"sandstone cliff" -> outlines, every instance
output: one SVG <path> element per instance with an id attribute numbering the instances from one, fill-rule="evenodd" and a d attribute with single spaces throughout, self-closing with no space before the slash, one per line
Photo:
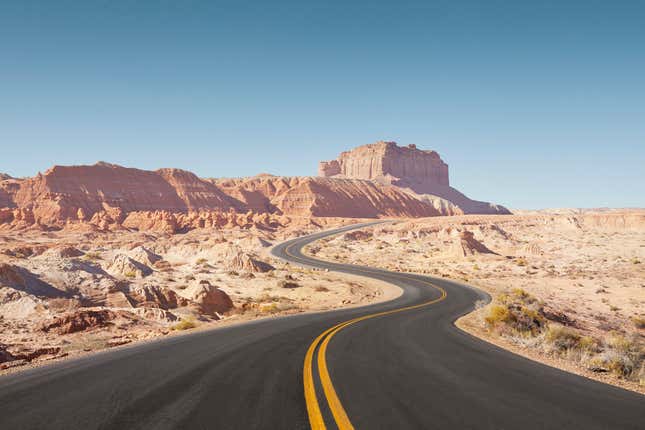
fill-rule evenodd
<path id="1" fill-rule="evenodd" d="M 202 180 L 192 173 L 176 169 L 163 169 L 156 171 L 149 171 L 118 166 L 101 162 L 91 166 L 55 166 L 44 173 L 21 181 L 7 180 L 0 182 L 0 207 L 18 208 L 34 219 L 35 223 L 43 225 L 59 225 L 67 221 L 86 221 L 98 217 L 110 217 L 111 221 L 121 222 L 126 214 L 135 211 L 153 211 L 184 212 L 200 210 L 244 210 L 243 205 L 222 192 L 210 182 Z"/>
<path id="2" fill-rule="evenodd" d="M 449 177 L 448 166 L 435 151 L 418 149 L 415 145 L 400 147 L 394 142 L 376 142 L 378 143 L 360 146 L 350 151 L 342 152 L 336 160 L 320 162 L 319 167 L 319 176 L 324 177 L 362 179 L 397 187 L 408 192 L 418 199 L 432 205 L 442 214 L 452 215 L 461 213 L 484 214 L 506 214 L 511 213 L 505 208 L 498 205 L 472 200 L 457 190 L 449 186 Z"/>
<path id="3" fill-rule="evenodd" d="M 322 177 L 282 177 L 263 174 L 249 178 L 208 180 L 199 178 L 193 173 L 178 169 L 141 170 L 101 162 L 90 166 L 54 166 L 42 174 L 27 179 L 0 178 L 0 229 L 33 228 L 46 229 L 70 227 L 94 230 L 137 229 L 173 233 L 208 227 L 273 228 L 282 224 L 280 217 L 330 217 L 347 218 L 422 217 L 471 213 L 509 213 L 504 207 L 471 200 L 449 185 L 448 167 L 436 152 L 419 150 L 413 145 L 401 148 L 392 142 L 379 142 L 342 153 L 337 160 L 321 163 L 319 171 Z"/>
<path id="4" fill-rule="evenodd" d="M 299 216 L 368 218 L 387 217 L 421 217 L 442 215 L 431 203 L 422 201 L 397 187 L 379 184 L 372 181 L 351 179 L 302 177 L 281 177 L 265 175 L 249 178 L 217 180 L 213 181 L 226 193 L 245 204 L 251 210 L 260 212 L 265 211 L 284 215 Z"/>
<path id="5" fill-rule="evenodd" d="M 321 162 L 319 166 L 319 176 L 327 177 L 340 175 L 349 178 L 363 179 L 389 183 L 400 178 L 413 178 L 417 181 L 432 183 L 449 186 L 448 165 L 442 161 L 437 151 L 418 150 L 414 144 L 406 147 L 400 147 L 394 142 L 378 142 L 374 144 L 360 146 L 350 151 L 342 152 L 336 161 Z"/>

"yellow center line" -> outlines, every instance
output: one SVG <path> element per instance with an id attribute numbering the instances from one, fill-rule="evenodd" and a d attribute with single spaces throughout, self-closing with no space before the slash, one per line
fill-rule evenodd
<path id="1" fill-rule="evenodd" d="M 332 382 L 327 365 L 326 356 L 327 347 L 332 337 L 341 330 L 348 326 L 364 320 L 423 307 L 445 300 L 447 294 L 445 290 L 427 281 L 409 276 L 392 273 L 388 273 L 389 276 L 406 280 L 411 280 L 425 284 L 440 291 L 441 297 L 420 304 L 369 314 L 342 322 L 328 329 L 319 335 L 308 348 L 304 361 L 303 374 L 304 393 L 311 430 L 325 430 L 326 428 L 316 393 L 313 375 L 313 359 L 316 349 L 320 343 L 317 359 L 318 372 L 326 399 L 339 430 L 355 430 L 337 394 Z M 307 261 L 291 253 L 290 249 L 297 244 L 293 243 L 285 248 L 285 253 L 296 260 L 307 264 Z M 381 274 L 378 272 L 355 267 L 354 270 L 370 274 Z"/>

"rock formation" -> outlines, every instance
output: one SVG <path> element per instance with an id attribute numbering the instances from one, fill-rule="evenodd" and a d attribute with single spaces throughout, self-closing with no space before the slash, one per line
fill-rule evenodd
<path id="1" fill-rule="evenodd" d="M 342 153 L 337 160 L 320 163 L 319 177 L 282 177 L 263 174 L 251 178 L 211 180 L 200 178 L 190 172 L 177 169 L 163 169 L 149 171 L 100 162 L 90 166 L 55 166 L 33 178 L 15 179 L 5 176 L 0 177 L 0 229 L 36 229 L 43 230 L 72 228 L 102 231 L 125 229 L 148 230 L 172 234 L 197 228 L 226 227 L 273 229 L 281 225 L 280 217 L 340 217 L 345 218 L 422 217 L 471 213 L 509 213 L 504 207 L 471 200 L 449 185 L 448 166 L 435 151 L 419 150 L 413 144 L 403 148 L 392 142 L 379 142 Z"/>
<path id="2" fill-rule="evenodd" d="M 457 257 L 467 257 L 480 254 L 495 254 L 482 243 L 475 239 L 473 232 L 466 230 L 459 232 L 448 254 Z"/>
<path id="3" fill-rule="evenodd" d="M 142 278 L 152 273 L 152 269 L 145 265 L 135 260 L 124 254 L 116 254 L 111 262 L 107 265 L 106 271 L 110 274 L 117 277 L 134 278 Z"/>
<path id="4" fill-rule="evenodd" d="M 229 296 L 223 291 L 212 285 L 207 281 L 202 281 L 198 283 L 195 283 L 182 292 L 182 295 L 186 298 L 190 300 L 198 306 L 201 312 L 208 314 L 212 314 L 225 312 L 233 308 L 233 303 Z"/>
<path id="5" fill-rule="evenodd" d="M 395 186 L 379 184 L 373 181 L 339 178 L 281 177 L 264 175 L 242 179 L 231 179 L 216 181 L 217 185 L 225 192 L 246 204 L 251 210 L 264 211 L 291 216 L 316 217 L 338 217 L 361 218 L 394 217 L 425 217 L 443 214 L 430 203 L 423 201 Z"/>
<path id="6" fill-rule="evenodd" d="M 432 205 L 441 214 L 453 215 L 462 213 L 499 214 L 506 214 L 510 213 L 506 208 L 488 203 L 471 200 L 457 190 L 449 186 L 448 164 L 444 163 L 437 152 L 429 150 L 420 150 L 414 145 L 400 147 L 394 142 L 376 142 L 378 143 L 360 146 L 352 150 L 341 153 L 337 160 L 321 162 L 319 166 L 319 177 L 363 179 L 394 186 L 412 193 L 418 199 Z"/>
<path id="7" fill-rule="evenodd" d="M 206 209 L 241 210 L 241 206 L 211 183 L 200 179 L 192 173 L 176 169 L 163 169 L 156 171 L 147 171 L 100 162 L 92 166 L 54 166 L 43 174 L 17 182 L 13 180 L 2 181 L 0 203 L 5 207 L 16 207 L 29 210 L 38 224 L 55 225 L 67 220 L 80 221 L 90 220 L 98 213 L 104 212 L 116 221 L 120 221 L 118 217 L 133 211 L 153 211 L 186 212 L 192 210 Z M 11 201 L 6 202 L 8 194 Z"/>
<path id="8" fill-rule="evenodd" d="M 374 144 L 360 146 L 350 151 L 342 152 L 338 158 L 329 162 L 321 162 L 319 166 L 319 176 L 327 177 L 340 175 L 349 178 L 372 180 L 379 182 L 392 183 L 401 178 L 413 178 L 418 181 L 447 186 L 449 185 L 448 165 L 442 161 L 438 153 L 430 150 L 418 150 L 414 144 L 406 147 L 400 147 L 394 142 L 378 142 Z"/>
<path id="9" fill-rule="evenodd" d="M 265 262 L 259 260 L 255 258 L 251 255 L 247 253 L 241 252 L 237 252 L 230 258 L 229 263 L 229 267 L 234 270 L 240 271 L 261 273 L 270 271 L 275 269 L 273 266 Z"/>

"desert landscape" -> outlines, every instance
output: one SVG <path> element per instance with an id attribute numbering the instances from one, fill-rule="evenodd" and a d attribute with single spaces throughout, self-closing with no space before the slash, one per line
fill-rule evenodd
<path id="1" fill-rule="evenodd" d="M 323 240 L 309 247 L 308 252 L 320 258 L 413 273 L 422 273 L 461 281 L 489 292 L 493 299 L 491 304 L 480 303 L 478 310 L 459 321 L 458 325 L 472 333 L 534 359 L 591 377 L 643 392 L 645 381 L 643 362 L 645 351 L 645 210 L 546 210 L 536 212 L 524 211 L 512 216 L 474 215 L 403 220 L 353 231 L 337 237 Z"/>
<path id="2" fill-rule="evenodd" d="M 296 267 L 271 257 L 267 250 L 280 241 L 333 227 L 377 219 L 389 221 L 309 245 L 307 252 L 320 258 L 448 278 L 471 284 L 490 293 L 494 300 L 459 322 L 460 328 L 535 359 L 641 391 L 644 383 L 643 366 L 645 215 L 643 210 L 606 210 L 510 211 L 501 205 L 472 200 L 450 186 L 448 166 L 436 152 L 384 141 L 343 152 L 336 160 L 320 162 L 318 177 L 283 177 L 263 174 L 247 178 L 203 178 L 179 169 L 141 170 L 101 162 L 90 166 L 56 166 L 31 178 L 16 179 L 4 174 L 0 184 L 0 369 L 5 371 L 195 329 L 206 329 L 258 318 L 360 305 L 395 297 L 397 288 L 376 281 Z"/>
<path id="3" fill-rule="evenodd" d="M 202 179 L 187 171 L 172 169 L 148 171 L 99 162 L 91 166 L 55 166 L 32 178 L 17 179 L 3 173 L 0 188 L 0 370 L 11 371 L 31 365 L 199 328 L 203 329 L 262 317 L 359 305 L 394 297 L 399 290 L 387 284 L 294 267 L 269 256 L 267 250 L 277 242 L 320 230 L 381 217 L 413 217 L 476 212 L 508 213 L 505 208 L 471 200 L 448 185 L 448 168 L 435 151 L 420 151 L 413 146 L 401 147 L 392 142 L 378 142 L 341 154 L 338 161 L 320 163 L 319 177 L 281 177 L 264 174 L 249 178 Z M 399 175 L 407 169 L 416 183 L 426 184 L 422 195 L 413 192 Z M 434 186 L 436 195 L 427 193 Z"/>

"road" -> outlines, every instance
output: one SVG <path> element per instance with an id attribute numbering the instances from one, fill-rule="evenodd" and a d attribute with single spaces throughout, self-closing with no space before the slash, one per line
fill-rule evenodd
<path id="1" fill-rule="evenodd" d="M 472 310 L 475 302 L 487 298 L 483 293 L 448 280 L 314 260 L 303 255 L 300 248 L 313 240 L 353 228 L 349 227 L 292 240 L 274 247 L 273 254 L 290 261 L 329 270 L 368 276 L 398 285 L 404 292 L 397 299 L 364 307 L 267 319 L 139 344 L 0 377 L 0 429 L 306 429 L 311 428 L 412 429 L 645 429 L 645 397 L 527 360 L 464 333 L 454 326 L 454 319 Z"/>

